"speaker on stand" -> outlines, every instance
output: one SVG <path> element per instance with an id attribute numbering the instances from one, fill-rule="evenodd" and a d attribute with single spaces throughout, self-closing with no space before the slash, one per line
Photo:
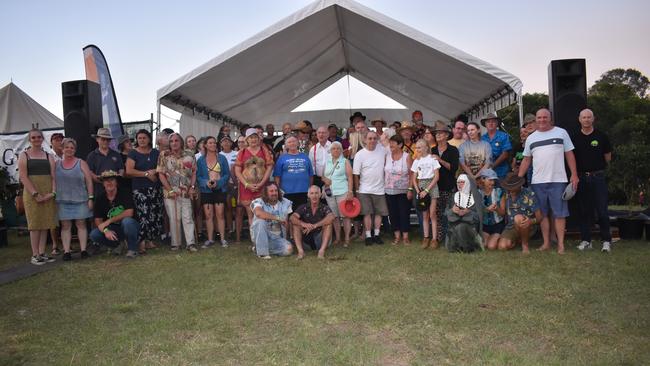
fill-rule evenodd
<path id="1" fill-rule="evenodd" d="M 70 137 L 76 139 L 77 145 L 76 156 L 82 159 L 86 159 L 88 153 L 96 148 L 97 144 L 92 135 L 96 133 L 99 128 L 103 126 L 103 120 L 101 106 L 101 94 L 100 85 L 94 82 L 85 80 L 62 82 L 62 92 L 64 123 L 64 133 L 66 137 Z"/>

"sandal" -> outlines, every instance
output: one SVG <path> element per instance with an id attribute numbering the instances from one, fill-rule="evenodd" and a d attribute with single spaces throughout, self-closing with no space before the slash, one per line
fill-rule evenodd
<path id="1" fill-rule="evenodd" d="M 146 249 L 141 249 L 137 252 L 141 255 L 146 255 L 147 253 Z"/>
<path id="2" fill-rule="evenodd" d="M 56 248 L 54 248 L 51 252 L 51 256 L 57 256 L 61 254 L 61 252 Z"/>
<path id="3" fill-rule="evenodd" d="M 351 242 L 347 241 L 343 243 L 343 247 L 345 248 L 348 248 L 350 244 L 350 243 Z"/>
<path id="4" fill-rule="evenodd" d="M 395 238 L 392 242 L 392 246 L 393 245 L 395 246 L 399 244 L 400 240 L 399 238 Z"/>
<path id="5" fill-rule="evenodd" d="M 158 246 L 154 243 L 150 241 L 145 244 L 145 249 L 156 249 L 157 247 Z"/>

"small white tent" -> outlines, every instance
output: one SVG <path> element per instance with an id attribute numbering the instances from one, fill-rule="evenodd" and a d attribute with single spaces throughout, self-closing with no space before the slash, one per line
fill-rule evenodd
<path id="1" fill-rule="evenodd" d="M 200 119 L 236 123 L 278 123 L 298 120 L 292 110 L 346 75 L 350 75 L 408 108 L 401 111 L 403 118 L 410 118 L 410 112 L 416 109 L 423 110 L 426 120 L 449 120 L 464 112 L 474 120 L 488 113 L 521 100 L 522 84 L 517 77 L 391 18 L 350 0 L 318 0 L 275 24 L 158 90 L 157 97 L 159 103 L 188 116 L 190 120 Z M 319 124 L 327 121 L 311 120 Z"/>
<path id="2" fill-rule="evenodd" d="M 43 129 L 63 128 L 63 121 L 43 107 L 12 82 L 0 89 L 0 134 L 5 134 L 23 132 L 29 131 L 33 127 L 37 127 Z"/>

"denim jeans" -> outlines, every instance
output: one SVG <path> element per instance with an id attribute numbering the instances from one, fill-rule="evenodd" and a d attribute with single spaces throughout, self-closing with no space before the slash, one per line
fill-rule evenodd
<path id="1" fill-rule="evenodd" d="M 580 205 L 580 222 L 581 240 L 586 241 L 591 241 L 591 229 L 594 217 L 594 210 L 597 217 L 597 221 L 599 225 L 601 240 L 606 241 L 611 241 L 610 225 L 608 213 L 608 194 L 606 178 L 604 172 L 591 175 L 580 174 L 580 179 L 577 194 Z"/>
<path id="2" fill-rule="evenodd" d="M 282 256 L 290 255 L 291 251 L 291 243 L 284 238 L 286 235 L 284 228 L 282 228 L 282 235 L 278 235 L 269 231 L 266 220 L 254 219 L 251 228 L 252 239 L 255 245 L 257 256 L 277 255 Z"/>
<path id="3" fill-rule="evenodd" d="M 93 229 L 90 234 L 90 238 L 92 241 L 108 247 L 117 247 L 120 241 L 126 239 L 129 250 L 136 251 L 138 250 L 138 245 L 139 225 L 137 221 L 130 217 L 128 217 L 123 219 L 118 223 L 109 224 L 108 229 L 115 232 L 118 238 L 118 241 L 110 241 L 105 236 L 97 227 Z"/>

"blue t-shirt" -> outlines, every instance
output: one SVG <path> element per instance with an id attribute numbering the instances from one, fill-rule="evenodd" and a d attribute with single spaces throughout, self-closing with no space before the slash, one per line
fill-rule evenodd
<path id="1" fill-rule="evenodd" d="M 160 151 L 154 148 L 147 154 L 141 154 L 136 149 L 132 149 L 127 157 L 135 161 L 134 168 L 140 171 L 155 170 L 157 166 Z M 132 183 L 132 190 L 138 190 L 153 187 L 160 187 L 160 181 L 153 182 L 147 177 L 135 177 L 131 179 Z"/>
<path id="2" fill-rule="evenodd" d="M 304 193 L 308 191 L 310 182 L 310 177 L 314 175 L 313 168 L 310 160 L 305 153 L 291 154 L 285 153 L 280 155 L 275 165 L 273 172 L 273 177 L 280 177 L 280 187 L 284 192 L 285 194 L 300 193 Z"/>
<path id="3" fill-rule="evenodd" d="M 513 150 L 510 139 L 508 134 L 502 131 L 497 131 L 493 139 L 491 139 L 487 133 L 481 136 L 481 139 L 489 143 L 491 147 L 492 153 L 491 161 L 495 162 L 498 157 L 505 151 L 511 151 Z M 493 169 L 497 174 L 500 179 L 504 178 L 510 170 L 510 159 L 505 159 L 502 163 L 497 166 L 494 166 Z"/>

